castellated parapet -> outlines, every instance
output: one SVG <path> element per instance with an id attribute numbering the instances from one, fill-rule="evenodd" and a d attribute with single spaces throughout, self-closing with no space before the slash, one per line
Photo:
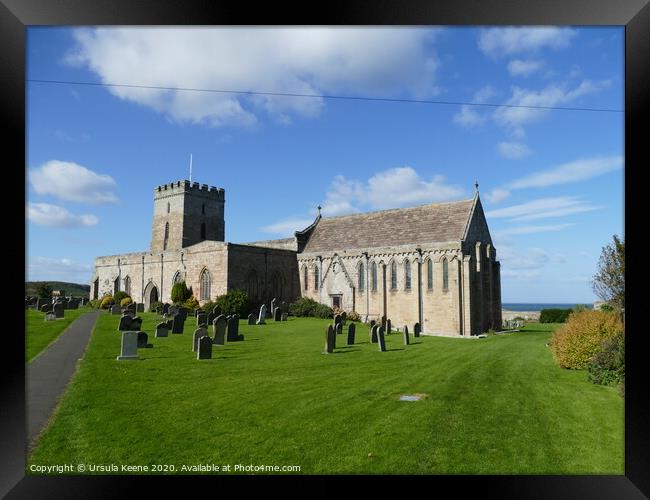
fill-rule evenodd
<path id="1" fill-rule="evenodd" d="M 206 240 L 213 241 L 225 241 L 225 224 L 224 215 L 225 193 L 224 189 L 184 180 L 158 185 L 154 190 L 154 208 L 152 229 L 151 252 L 158 252 L 184 248 Z"/>

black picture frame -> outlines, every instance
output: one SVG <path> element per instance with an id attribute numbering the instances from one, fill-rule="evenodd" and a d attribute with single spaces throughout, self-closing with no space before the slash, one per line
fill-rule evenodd
<path id="1" fill-rule="evenodd" d="M 266 3 L 250 5 L 246 3 L 161 0 L 118 1 L 104 0 L 1 0 L 0 9 L 0 91 L 4 121 L 5 151 L 11 151 L 16 159 L 5 174 L 16 172 L 25 156 L 25 39 L 27 26 L 46 25 L 423 25 L 614 25 L 625 27 L 625 161 L 625 220 L 640 220 L 643 214 L 639 201 L 644 187 L 641 176 L 648 168 L 647 136 L 649 131 L 650 7 L 647 0 L 499 0 L 460 0 L 441 2 L 422 0 L 395 1 L 391 0 L 329 2 L 314 6 L 299 4 L 295 7 Z M 626 324 L 625 475 L 621 476 L 294 476 L 245 476 L 191 477 L 193 492 L 199 483 L 219 488 L 234 486 L 242 493 L 249 487 L 267 487 L 278 482 L 285 493 L 288 480 L 320 494 L 336 494 L 340 488 L 363 480 L 365 486 L 382 489 L 398 481 L 406 483 L 408 493 L 415 494 L 417 488 L 435 496 L 447 491 L 453 497 L 473 489 L 481 496 L 504 498 L 576 498 L 605 499 L 644 498 L 650 495 L 650 418 L 647 371 L 643 369 L 645 331 L 640 324 L 642 264 L 640 230 L 632 224 L 634 230 L 625 234 L 628 243 Z M 171 493 L 179 478 L 102 476 L 48 477 L 25 476 L 25 389 L 24 338 L 18 330 L 24 323 L 23 309 L 16 304 L 16 322 L 4 327 L 0 408 L 2 424 L 0 428 L 0 494 L 9 498 L 80 498 L 130 496 L 135 482 Z M 19 284 L 20 265 L 10 266 L 8 279 Z M 12 235 L 26 235 L 25 225 L 18 223 Z M 18 172 L 16 186 L 24 185 L 25 179 Z M 5 191 L 21 192 L 5 185 Z"/>

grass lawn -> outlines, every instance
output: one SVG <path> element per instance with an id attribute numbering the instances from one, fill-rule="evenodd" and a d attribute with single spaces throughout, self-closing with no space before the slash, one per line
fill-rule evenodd
<path id="1" fill-rule="evenodd" d="M 143 327 L 155 347 L 139 350 L 140 361 L 115 361 L 120 351 L 120 335 L 116 330 L 119 316 L 100 315 L 85 357 L 53 421 L 28 459 L 28 466 L 67 463 L 133 465 L 172 464 L 177 474 L 185 464 L 299 465 L 303 474 L 624 474 L 624 401 L 614 388 L 589 384 L 585 373 L 557 368 L 547 344 L 555 325 L 528 324 L 526 331 L 473 340 L 421 336 L 404 347 L 401 334 L 386 336 L 387 352 L 378 352 L 377 345 L 368 343 L 368 326 L 357 324 L 357 345 L 345 346 L 347 334 L 338 335 L 335 354 L 322 355 L 327 320 L 295 318 L 262 326 L 240 325 L 245 341 L 213 347 L 213 359 L 197 361 L 191 349 L 194 318 L 188 317 L 184 334 L 155 339 L 153 333 L 158 316 L 144 312 Z M 429 396 L 417 402 L 398 401 L 400 394 L 425 393 Z"/>
<path id="2" fill-rule="evenodd" d="M 25 347 L 25 361 L 28 362 L 38 355 L 58 337 L 77 317 L 92 310 L 82 307 L 78 309 L 64 310 L 64 318 L 60 318 L 53 321 L 44 321 L 45 313 L 30 309 L 26 310 Z"/>

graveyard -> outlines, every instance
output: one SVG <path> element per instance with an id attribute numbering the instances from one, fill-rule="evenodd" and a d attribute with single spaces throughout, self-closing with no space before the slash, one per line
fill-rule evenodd
<path id="1" fill-rule="evenodd" d="M 43 312 L 28 308 L 25 312 L 26 325 L 25 330 L 25 361 L 29 362 L 39 354 L 58 338 L 72 322 L 80 316 L 89 311 L 84 308 L 66 310 L 63 317 L 45 321 Z"/>
<path id="2" fill-rule="evenodd" d="M 623 401 L 613 388 L 588 383 L 583 373 L 557 368 L 546 345 L 556 325 L 527 324 L 520 332 L 470 339 L 412 336 L 407 346 L 402 332 L 383 334 L 384 342 L 373 343 L 369 325 L 357 322 L 354 343 L 348 346 L 348 321 L 334 337 L 329 354 L 327 334 L 333 320 L 289 317 L 283 322 L 268 317 L 263 325 L 240 318 L 237 330 L 241 340 L 213 344 L 213 325 L 195 337 L 197 318 L 188 314 L 181 333 L 156 328 L 165 320 L 156 313 L 137 312 L 142 321 L 138 329 L 148 334 L 132 359 L 120 360 L 123 332 L 117 330 L 122 317 L 107 312 L 100 315 L 82 362 L 51 421 L 28 457 L 27 474 L 31 464 L 43 465 L 68 463 L 133 465 L 136 474 L 144 473 L 137 466 L 174 465 L 158 473 L 181 473 L 182 465 L 231 464 L 299 465 L 302 474 L 624 474 Z M 111 473 L 111 468 L 99 468 L 97 473 Z"/>

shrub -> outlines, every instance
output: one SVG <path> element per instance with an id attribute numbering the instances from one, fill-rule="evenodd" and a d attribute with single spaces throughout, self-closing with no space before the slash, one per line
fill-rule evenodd
<path id="1" fill-rule="evenodd" d="M 206 312 L 211 311 L 212 311 L 217 304 L 214 302 L 210 300 L 208 300 L 201 305 L 201 309 Z"/>
<path id="2" fill-rule="evenodd" d="M 587 364 L 588 376 L 588 380 L 596 384 L 604 385 L 621 384 L 624 380 L 625 370 L 624 337 L 623 333 L 619 332 L 613 337 L 604 341 L 601 345 L 600 349 L 591 359 Z"/>
<path id="3" fill-rule="evenodd" d="M 333 309 L 328 306 L 321 304 L 310 298 L 306 297 L 301 297 L 289 305 L 289 313 L 295 316 L 304 317 L 332 318 L 334 314 Z"/>
<path id="4" fill-rule="evenodd" d="M 351 311 L 347 313 L 347 319 L 348 321 L 359 322 L 361 321 L 361 317 L 358 313 L 354 311 Z"/>
<path id="5" fill-rule="evenodd" d="M 153 312 L 160 313 L 162 309 L 163 303 L 159 301 L 155 301 L 151 303 L 149 307 L 149 312 Z"/>
<path id="6" fill-rule="evenodd" d="M 106 309 L 115 304 L 114 300 L 112 295 L 106 295 L 101 299 L 100 306 L 101 309 Z"/>
<path id="7" fill-rule="evenodd" d="M 334 314 L 332 308 L 324 304 L 317 303 L 313 311 L 313 316 L 315 317 L 327 319 L 329 318 L 333 318 Z"/>
<path id="8" fill-rule="evenodd" d="M 622 324 L 617 315 L 599 311 L 588 310 L 571 314 L 567 322 L 554 333 L 550 343 L 556 362 L 563 368 L 582 369 L 586 368 L 588 363 L 599 351 L 603 342 L 614 337 L 624 330 Z"/>
<path id="9" fill-rule="evenodd" d="M 614 311 L 614 307 L 612 305 L 608 304 L 603 304 L 600 308 L 601 311 L 609 312 L 613 312 Z"/>
<path id="10" fill-rule="evenodd" d="M 133 302 L 131 298 L 131 297 L 126 296 L 128 297 L 124 297 L 120 302 L 120 306 L 123 307 L 124 307 L 132 303 Z M 117 300 L 115 297 L 114 298 L 114 300 Z"/>
<path id="11" fill-rule="evenodd" d="M 241 317 L 245 317 L 249 314 L 250 306 L 248 296 L 245 291 L 235 289 L 230 291 L 224 295 L 220 296 L 216 299 L 216 303 L 221 309 L 222 314 L 227 315 L 237 314 Z"/>
<path id="12" fill-rule="evenodd" d="M 44 282 L 42 283 L 37 284 L 36 289 L 36 293 L 39 298 L 51 298 L 52 296 L 52 288 L 48 283 Z"/>
<path id="13" fill-rule="evenodd" d="M 130 297 L 127 293 L 122 291 L 117 291 L 113 296 L 114 303 L 119 304 L 121 304 L 121 301 L 125 298 Z"/>
<path id="14" fill-rule="evenodd" d="M 192 296 L 186 300 L 183 304 L 183 306 L 191 311 L 195 311 L 195 310 L 200 308 L 200 306 L 198 300 L 194 297 Z"/>
<path id="15" fill-rule="evenodd" d="M 176 283 L 172 286 L 171 295 L 171 299 L 174 304 L 181 304 L 185 302 L 190 299 L 193 295 L 191 291 L 187 287 L 185 281 L 180 282 Z"/>
<path id="16" fill-rule="evenodd" d="M 100 308 L 101 304 L 101 300 L 99 299 L 92 299 L 94 300 L 89 300 L 86 305 L 88 307 L 97 309 Z"/>
<path id="17" fill-rule="evenodd" d="M 567 319 L 572 311 L 571 309 L 543 309 L 540 314 L 540 323 L 566 323 Z"/>

